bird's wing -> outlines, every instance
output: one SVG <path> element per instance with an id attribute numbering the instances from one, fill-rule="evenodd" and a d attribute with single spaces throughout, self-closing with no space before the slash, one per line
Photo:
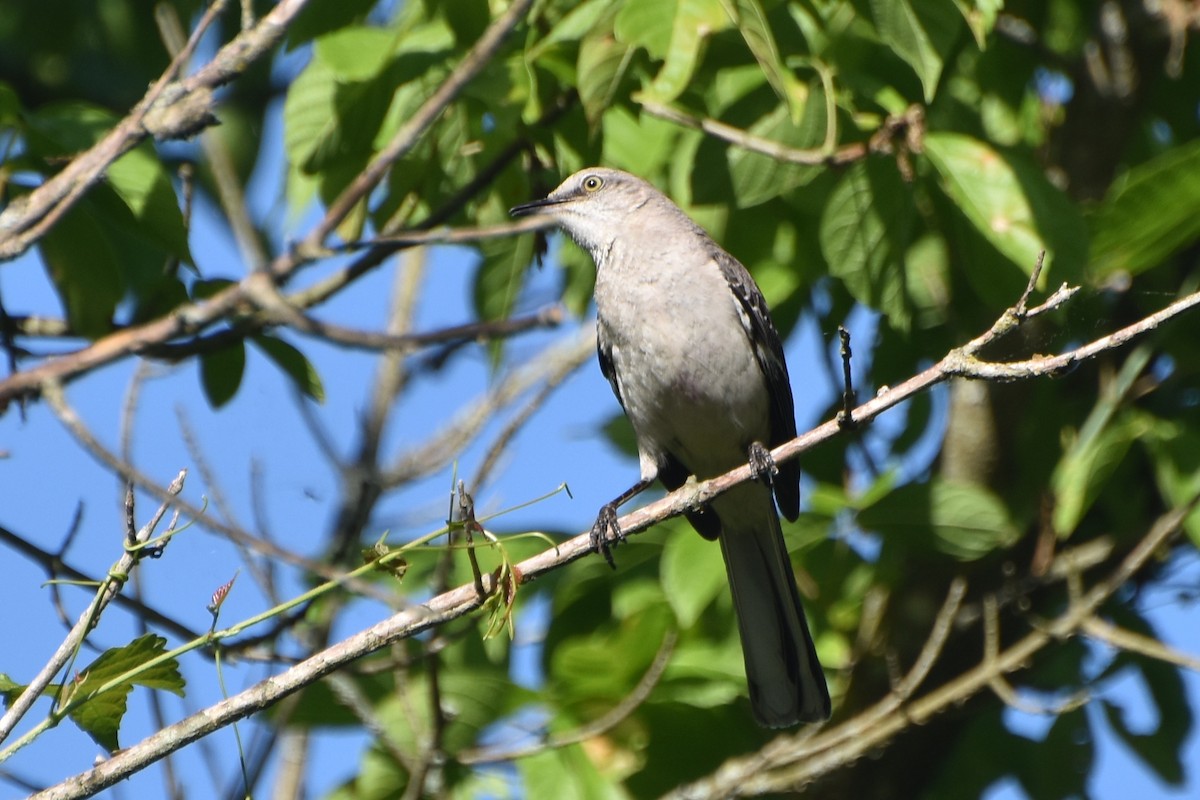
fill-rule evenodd
<path id="1" fill-rule="evenodd" d="M 767 446 L 773 448 L 795 437 L 796 433 L 794 403 L 781 340 L 761 291 L 744 266 L 713 242 L 711 249 L 711 256 L 722 272 L 738 304 L 739 316 L 755 353 L 756 359 L 764 377 L 771 400 L 770 409 L 770 434 Z M 789 520 L 795 520 L 799 511 L 799 465 L 795 459 L 779 466 L 779 473 L 775 478 L 775 494 L 782 514 Z"/>
<path id="2" fill-rule="evenodd" d="M 612 344 L 607 337 L 605 326 L 598 321 L 596 326 L 597 336 L 597 354 L 601 372 L 608 382 L 614 394 L 625 411 L 625 405 L 621 393 L 612 356 Z"/>

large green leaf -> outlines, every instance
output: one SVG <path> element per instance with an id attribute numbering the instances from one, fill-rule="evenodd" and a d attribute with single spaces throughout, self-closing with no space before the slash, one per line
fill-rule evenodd
<path id="1" fill-rule="evenodd" d="M 678 0 L 626 0 L 621 6 L 614 20 L 614 35 L 619 42 L 645 49 L 650 56 L 658 61 L 665 58 L 671 41 Z"/>
<path id="2" fill-rule="evenodd" d="M 646 96 L 662 103 L 670 102 L 679 96 L 688 86 L 699 64 L 705 41 L 711 35 L 730 26 L 731 21 L 722 6 L 720 0 L 679 0 L 672 23 L 670 40 L 662 67 L 645 91 Z"/>
<path id="3" fill-rule="evenodd" d="M 577 90 L 586 115 L 590 123 L 595 125 L 608 108 L 626 69 L 630 47 L 619 42 L 606 32 L 599 31 L 584 38 L 580 44 L 577 65 Z"/>
<path id="4" fill-rule="evenodd" d="M 628 796 L 615 782 L 615 776 L 604 778 L 594 760 L 582 746 L 576 744 L 565 747 L 544 750 L 527 758 L 518 759 L 517 765 L 524 783 L 524 796 L 533 798 L 540 797 L 568 800 L 625 800 Z"/>
<path id="5" fill-rule="evenodd" d="M 736 203 L 739 208 L 752 207 L 806 184 L 821 174 L 823 168 L 791 163 L 782 163 L 777 159 L 742 148 L 733 147 L 727 150 L 728 168 Z M 793 123 L 786 106 L 778 104 L 768 113 L 757 119 L 748 129 L 751 134 L 797 149 L 813 148 L 823 144 L 827 121 L 824 90 L 818 82 L 810 85 L 799 123 Z M 695 169 L 712 169 L 704 163 L 697 163 Z"/>
<path id="6" fill-rule="evenodd" d="M 908 188 L 893 163 L 880 159 L 870 159 L 856 164 L 847 171 L 830 197 L 821 220 L 820 237 L 822 250 L 832 276 L 841 280 L 857 301 L 885 313 L 894 327 L 906 330 L 912 317 L 905 275 L 905 255 L 912 232 L 915 211 Z"/>
<path id="7" fill-rule="evenodd" d="M 908 0 L 872 0 L 871 5 L 876 25 L 881 37 L 893 51 L 913 68 L 921 82 L 926 104 L 933 101 L 944 66 L 944 61 L 963 26 L 963 18 L 950 2 L 912 2 Z"/>
<path id="8" fill-rule="evenodd" d="M 701 613 L 727 586 L 726 573 L 720 547 L 716 543 L 708 541 L 681 525 L 665 542 L 661 564 L 661 578 L 663 591 L 676 615 L 680 627 L 686 629 L 694 625 Z"/>
<path id="9" fill-rule="evenodd" d="M 782 59 L 765 12 L 759 0 L 722 0 L 722 5 L 740 33 L 761 69 L 766 79 L 780 100 L 787 105 L 792 121 L 798 123 L 803 109 L 803 98 L 807 93 L 804 86 L 786 66 Z"/>
<path id="10" fill-rule="evenodd" d="M 396 32 L 380 28 L 351 26 L 339 29 L 316 40 L 314 47 L 314 60 L 325 64 L 338 82 L 365 81 L 375 76 L 388 64 L 396 50 L 398 37 Z"/>
<path id="11" fill-rule="evenodd" d="M 525 235 L 490 240 L 480 244 L 483 260 L 477 271 L 474 284 L 474 298 L 476 311 L 482 320 L 501 320 L 509 315 L 522 287 L 525 273 L 533 258 L 534 236 Z"/>
<path id="12" fill-rule="evenodd" d="M 1136 274 L 1157 265 L 1180 249 L 1193 244 L 1200 238 L 1200 147 L 1200 139 L 1176 147 L 1128 171 L 1112 184 L 1103 202 L 1089 219 L 1092 232 L 1091 265 L 1099 278 L 1120 270 Z"/>
<path id="13" fill-rule="evenodd" d="M 941 178 L 944 191 L 975 229 L 1014 265 L 1027 275 L 1031 273 L 1040 252 L 1047 251 L 1043 280 L 1052 272 L 1059 280 L 1069 280 L 1078 275 L 1086 254 L 1087 231 L 1077 207 L 1046 179 L 1042 171 L 1021 157 L 1000 153 L 984 142 L 956 133 L 930 133 L 925 140 L 925 152 Z M 976 285 L 994 285 L 995 276 L 973 275 Z M 982 262 L 964 264 L 967 270 L 986 268 Z"/>
<path id="14" fill-rule="evenodd" d="M 127 207 L 136 224 L 139 237 L 156 245 L 164 254 L 191 263 L 186 230 L 171 176 L 150 143 L 146 141 L 115 160 L 105 172 L 105 182 Z M 44 107 L 29 117 L 31 154 L 54 159 L 72 156 L 98 142 L 118 120 L 111 112 L 82 103 L 65 103 Z"/>
<path id="15" fill-rule="evenodd" d="M 1014 543 L 1020 535 L 1001 500 L 985 488 L 974 484 L 954 483 L 935 478 L 926 484 L 910 484 L 900 487 L 859 512 L 857 518 L 860 526 L 881 535 L 885 547 L 928 552 L 938 551 L 964 561 L 975 560 Z"/>
<path id="16" fill-rule="evenodd" d="M 94 203 L 86 197 L 76 203 L 38 243 L 39 250 L 62 302 L 72 329 L 89 338 L 96 338 L 110 331 L 114 311 L 126 288 L 119 255 L 114 247 L 108 230 Z"/>
<path id="17" fill-rule="evenodd" d="M 167 691 L 184 697 L 185 682 L 180 673 L 176 659 L 166 659 L 145 668 L 102 692 L 89 697 L 110 682 L 149 663 L 165 653 L 166 639 L 148 633 L 123 646 L 107 650 L 77 674 L 68 686 L 54 685 L 44 690 L 43 695 L 58 696 L 60 704 L 83 700 L 69 712 L 70 719 L 99 744 L 112 752 L 119 748 L 118 731 L 126 710 L 127 699 L 134 686 Z M 0 674 L 0 693 L 9 705 L 28 687 L 13 682 L 6 675 Z"/>

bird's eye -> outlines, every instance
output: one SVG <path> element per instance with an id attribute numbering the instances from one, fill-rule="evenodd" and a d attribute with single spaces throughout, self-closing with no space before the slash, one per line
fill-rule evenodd
<path id="1" fill-rule="evenodd" d="M 595 175 L 590 175 L 583 179 L 582 185 L 585 191 L 590 192 L 598 191 L 604 184 L 603 179 Z"/>

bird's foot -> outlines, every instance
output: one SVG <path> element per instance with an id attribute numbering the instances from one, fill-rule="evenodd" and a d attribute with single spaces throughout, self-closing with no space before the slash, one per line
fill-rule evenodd
<path id="1" fill-rule="evenodd" d="M 748 452 L 748 460 L 753 478 L 762 482 L 769 487 L 773 485 L 773 479 L 779 470 L 769 450 L 759 442 L 753 442 L 750 446 Z"/>
<path id="2" fill-rule="evenodd" d="M 593 550 L 603 556 L 610 567 L 615 569 L 615 564 L 612 554 L 612 549 L 616 544 L 625 542 L 626 538 L 621 530 L 617 520 L 616 506 L 610 503 L 601 507 L 590 534 L 590 540 Z"/>

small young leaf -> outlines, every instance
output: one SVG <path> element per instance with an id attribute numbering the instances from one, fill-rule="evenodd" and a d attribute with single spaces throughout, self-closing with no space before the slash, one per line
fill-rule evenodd
<path id="1" fill-rule="evenodd" d="M 323 383 L 314 366 L 302 352 L 290 344 L 273 336 L 261 335 L 253 337 L 252 341 L 279 367 L 290 377 L 302 393 L 319 403 L 323 403 L 325 399 Z"/>

